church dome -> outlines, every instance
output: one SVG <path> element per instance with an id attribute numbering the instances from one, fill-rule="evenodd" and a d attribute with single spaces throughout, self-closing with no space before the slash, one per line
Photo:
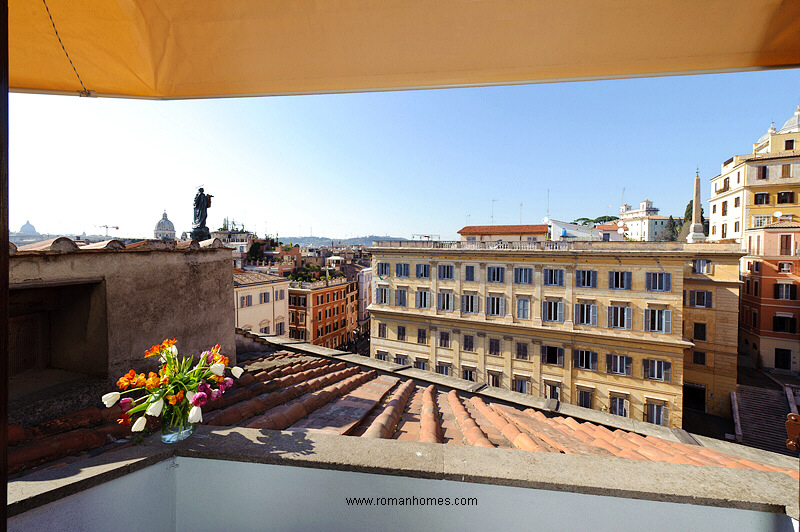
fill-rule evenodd
<path id="1" fill-rule="evenodd" d="M 166 211 L 164 211 L 162 219 L 158 221 L 154 231 L 163 232 L 173 232 L 175 231 L 173 223 L 168 219 Z"/>
<path id="2" fill-rule="evenodd" d="M 800 106 L 799 104 L 792 117 L 789 118 L 778 132 L 779 134 L 800 132 Z"/>
<path id="3" fill-rule="evenodd" d="M 34 235 L 38 234 L 34 226 L 28 221 L 26 221 L 26 222 L 21 228 L 19 232 L 23 234 L 29 234 Z"/>
<path id="4" fill-rule="evenodd" d="M 763 142 L 767 141 L 769 138 L 770 134 L 775 134 L 776 132 L 774 125 L 773 123 L 768 130 L 764 135 L 760 137 L 756 144 L 760 144 Z"/>

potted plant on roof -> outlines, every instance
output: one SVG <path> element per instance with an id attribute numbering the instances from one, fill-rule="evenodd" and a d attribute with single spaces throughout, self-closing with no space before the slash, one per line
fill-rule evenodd
<path id="1" fill-rule="evenodd" d="M 209 351 L 202 352 L 196 365 L 193 357 L 185 357 L 179 360 L 175 340 L 166 339 L 160 344 L 154 346 L 145 352 L 145 358 L 158 356 L 161 363 L 158 373 L 151 372 L 146 376 L 131 370 L 116 382 L 121 392 L 113 392 L 103 395 L 102 400 L 107 408 L 119 402 L 123 413 L 117 423 L 128 425 L 133 423 L 132 432 L 144 431 L 147 416 L 158 417 L 161 422 L 161 440 L 166 443 L 174 443 L 190 436 L 194 430 L 194 424 L 202 421 L 202 406 L 209 400 L 214 401 L 233 385 L 233 379 L 225 376 L 225 370 L 230 369 L 231 374 L 238 379 L 244 371 L 239 367 L 228 367 L 228 358 L 220 353 L 220 346 L 216 345 Z M 121 397 L 130 393 L 139 397 Z"/>

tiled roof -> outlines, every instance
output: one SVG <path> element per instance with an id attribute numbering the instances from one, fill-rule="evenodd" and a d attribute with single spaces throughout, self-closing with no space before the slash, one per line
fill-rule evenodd
<path id="1" fill-rule="evenodd" d="M 477 235 L 481 234 L 496 235 L 519 234 L 547 234 L 549 226 L 545 224 L 537 225 L 501 225 L 479 226 L 467 226 L 458 231 L 458 234 L 467 235 Z"/>
<path id="2" fill-rule="evenodd" d="M 254 284 L 267 283 L 283 281 L 287 281 L 287 279 L 283 277 L 257 272 L 250 272 L 234 269 L 234 286 L 240 286 Z"/>
<path id="3" fill-rule="evenodd" d="M 789 229 L 800 228 L 800 222 L 798 222 L 785 220 L 771 223 L 760 227 L 760 229 L 765 229 L 778 228 Z M 759 229 L 758 227 L 753 229 Z"/>
<path id="4" fill-rule="evenodd" d="M 605 230 L 610 230 L 615 231 L 622 227 L 615 224 L 600 224 L 595 226 L 596 229 Z"/>
<path id="5" fill-rule="evenodd" d="M 358 437 L 514 449 L 524 452 L 557 453 L 781 472 L 798 479 L 797 467 L 784 467 L 715 449 L 608 427 L 567 416 L 548 413 L 520 405 L 395 374 L 379 374 L 378 370 L 322 357 L 279 352 L 274 354 L 262 354 L 239 362 L 246 370 L 233 389 L 203 407 L 204 425 L 323 433 Z M 11 472 L 52 467 L 130 445 L 123 437 L 131 434 L 129 428 L 115 424 L 119 406 L 108 409 L 89 408 L 34 427 L 9 426 L 9 467 Z M 149 426 L 157 428 L 158 419 L 150 419 Z"/>
<path id="6" fill-rule="evenodd" d="M 195 251 L 205 247 L 215 249 L 223 247 L 219 239 L 210 239 L 202 242 L 194 241 L 182 241 L 144 240 L 125 245 L 120 240 L 112 239 L 96 243 L 79 245 L 66 236 L 55 238 L 21 246 L 10 243 L 9 249 L 10 255 L 40 253 L 46 252 L 53 253 L 114 252 L 163 250 L 176 251 Z"/>

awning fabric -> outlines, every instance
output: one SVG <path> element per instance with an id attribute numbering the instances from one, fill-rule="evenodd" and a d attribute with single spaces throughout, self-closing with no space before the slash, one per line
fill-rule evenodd
<path id="1" fill-rule="evenodd" d="M 16 91 L 76 93 L 83 90 L 56 36 L 45 3 L 68 54 L 87 89 L 97 95 L 155 98 L 175 98 L 308 93 L 523 83 L 788 67 L 800 65 L 800 2 L 793 0 L 694 0 L 657 2 L 650 0 L 50 0 L 9 0 L 10 87 Z"/>

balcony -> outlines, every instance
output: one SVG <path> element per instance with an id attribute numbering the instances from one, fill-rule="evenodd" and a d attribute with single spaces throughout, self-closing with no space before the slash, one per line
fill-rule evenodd
<path id="1" fill-rule="evenodd" d="M 413 250 L 422 250 L 507 251 L 532 252 L 578 252 L 583 251 L 617 253 L 672 253 L 677 254 L 688 253 L 739 253 L 739 247 L 734 244 L 718 244 L 702 243 L 688 244 L 680 242 L 578 241 L 511 242 L 501 241 L 486 242 L 466 241 L 391 240 L 393 241 L 374 241 L 370 251 L 375 252 L 392 249 Z"/>

